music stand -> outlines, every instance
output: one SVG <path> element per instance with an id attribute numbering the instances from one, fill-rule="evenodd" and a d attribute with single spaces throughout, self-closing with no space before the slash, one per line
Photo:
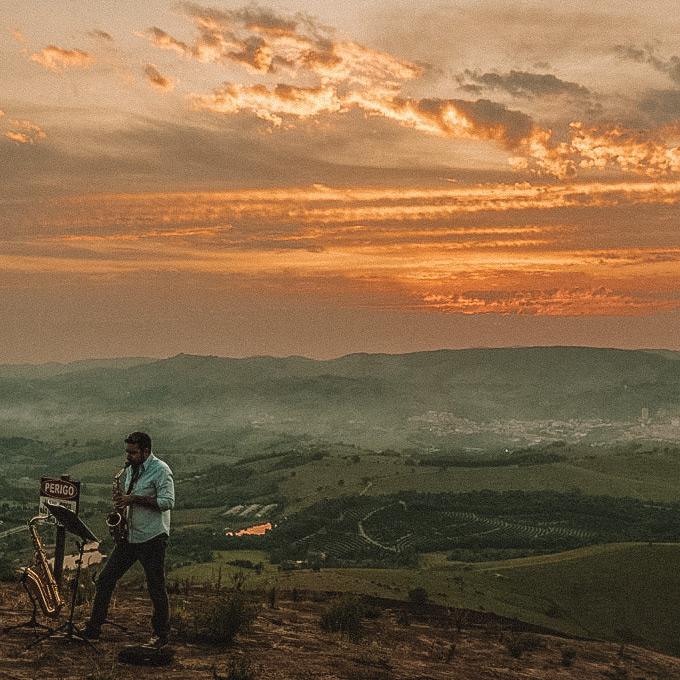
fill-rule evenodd
<path id="1" fill-rule="evenodd" d="M 86 542 L 99 542 L 99 540 L 73 511 L 62 506 L 46 503 L 48 510 L 67 531 L 82 540 L 75 542 L 80 552 L 76 564 L 76 573 L 72 583 L 72 594 L 69 619 L 66 623 L 30 644 L 27 649 L 49 637 L 56 637 L 70 641 L 89 642 L 74 625 L 73 620 L 78 584 L 83 558 L 84 549 Z M 60 636 L 53 634 L 60 630 L 66 630 L 65 634 Z"/>
<path id="2" fill-rule="evenodd" d="M 46 502 L 46 506 L 48 510 L 67 531 L 79 537 L 85 542 L 99 542 L 99 540 L 74 512 L 66 507 Z"/>

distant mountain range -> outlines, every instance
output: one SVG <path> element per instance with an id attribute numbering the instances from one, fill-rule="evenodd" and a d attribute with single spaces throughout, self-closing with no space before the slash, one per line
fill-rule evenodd
<path id="1" fill-rule="evenodd" d="M 118 438 L 123 430 L 147 428 L 174 442 L 184 441 L 213 446 L 274 441 L 307 437 L 390 445 L 409 442 L 408 431 L 427 414 L 445 414 L 449 421 L 550 420 L 598 419 L 608 422 L 636 422 L 644 411 L 652 419 L 671 422 L 680 416 L 680 352 L 561 347 L 443 350 L 396 355 L 378 354 L 355 354 L 324 361 L 295 357 L 256 357 L 237 359 L 182 354 L 168 359 L 133 358 L 93 360 L 62 364 L 0 366 L 0 434 L 44 438 L 77 437 Z"/>

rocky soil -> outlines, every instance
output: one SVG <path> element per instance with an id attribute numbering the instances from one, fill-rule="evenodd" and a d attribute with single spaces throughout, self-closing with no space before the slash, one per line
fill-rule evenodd
<path id="1" fill-rule="evenodd" d="M 232 647 L 218 648 L 173 640 L 174 661 L 161 668 L 127 665 L 117 659 L 122 648 L 145 641 L 149 634 L 150 605 L 144 591 L 118 589 L 110 613 L 110 620 L 126 627 L 126 632 L 114 626 L 105 626 L 101 640 L 91 644 L 72 638 L 44 637 L 45 630 L 21 627 L 6 631 L 6 627 L 30 621 L 31 605 L 20 586 L 0 584 L 0 679 L 5 680 L 142 680 L 153 678 L 169 678 L 177 680 L 383 680 L 499 680 L 522 679 L 555 680 L 680 680 L 680 660 L 635 647 L 602 642 L 574 640 L 544 633 L 510 631 L 510 624 L 490 615 L 463 621 L 461 630 L 456 629 L 458 621 L 443 609 L 414 610 L 399 602 L 382 602 L 365 621 L 365 635 L 355 643 L 338 634 L 323 633 L 319 624 L 321 615 L 330 605 L 330 597 L 279 597 L 273 608 L 264 604 L 251 630 L 238 636 Z M 175 604 L 184 599 L 211 598 L 208 592 L 194 591 L 172 597 Z M 79 627 L 90 608 L 87 604 L 75 608 L 74 624 Z M 518 659 L 509 652 L 513 641 L 528 647 Z M 49 624 L 54 628 L 68 622 L 68 610 Z"/>

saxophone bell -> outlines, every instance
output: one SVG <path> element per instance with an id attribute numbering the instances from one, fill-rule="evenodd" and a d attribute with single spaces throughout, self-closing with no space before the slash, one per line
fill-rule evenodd
<path id="1" fill-rule="evenodd" d="M 111 529 L 117 528 L 124 519 L 122 513 L 114 510 L 107 516 L 106 521 L 107 526 Z"/>

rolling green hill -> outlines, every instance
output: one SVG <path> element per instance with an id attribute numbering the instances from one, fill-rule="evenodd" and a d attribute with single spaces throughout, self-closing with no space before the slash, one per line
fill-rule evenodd
<path id="1" fill-rule="evenodd" d="M 555 555 L 472 565 L 445 563 L 440 555 L 431 555 L 428 564 L 418 570 L 400 569 L 341 569 L 293 571 L 279 577 L 281 587 L 363 593 L 381 597 L 407 599 L 409 590 L 424 587 L 430 600 L 456 608 L 491 611 L 500 615 L 547 627 L 571 635 L 638 645 L 680 657 L 680 622 L 676 614 L 676 604 L 680 595 L 680 585 L 676 576 L 680 555 L 680 545 L 615 544 L 585 548 Z"/>
<path id="2" fill-rule="evenodd" d="M 64 367 L 0 367 L 0 433 L 54 439 L 69 437 L 119 437 L 122 430 L 148 429 L 162 442 L 229 447 L 252 453 L 287 436 L 300 441 L 343 441 L 371 447 L 436 447 L 456 445 L 476 448 L 525 444 L 540 438 L 557 439 L 561 433 L 545 433 L 552 421 L 570 422 L 561 434 L 566 439 L 585 436 L 578 422 L 587 421 L 586 434 L 592 437 L 659 437 L 658 433 L 628 430 L 637 427 L 643 408 L 654 423 L 666 425 L 665 439 L 680 439 L 680 426 L 671 426 L 680 416 L 680 363 L 672 353 L 567 347 L 424 351 L 405 355 L 351 355 L 328 361 L 316 361 L 299 357 L 235 359 L 182 355 L 163 360 L 138 359 L 82 362 Z M 510 435 L 498 423 L 506 421 L 521 422 Z M 539 422 L 538 432 L 529 432 L 531 421 Z"/>

